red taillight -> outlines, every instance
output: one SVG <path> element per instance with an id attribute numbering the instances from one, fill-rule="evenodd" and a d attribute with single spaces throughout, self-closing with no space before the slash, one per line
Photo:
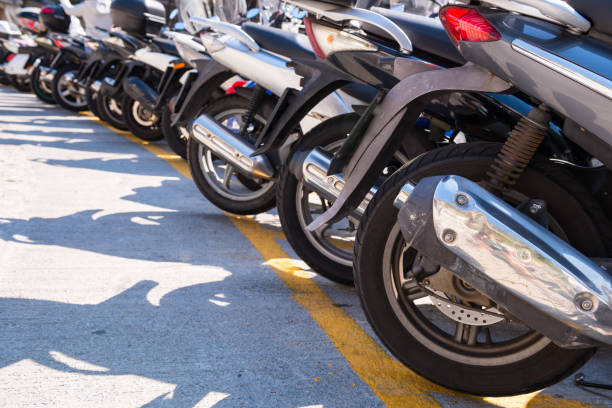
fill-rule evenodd
<path id="1" fill-rule="evenodd" d="M 316 55 L 325 60 L 326 55 L 321 48 L 318 43 L 315 36 L 313 31 L 312 22 L 309 18 L 305 18 L 304 20 L 305 29 L 309 40 Z"/>
<path id="2" fill-rule="evenodd" d="M 444 26 L 452 41 L 457 45 L 459 41 L 478 42 L 487 42 L 496 41 L 501 39 L 501 34 L 483 17 L 475 9 L 455 6 L 448 6 L 440 10 L 440 19 Z"/>
<path id="3" fill-rule="evenodd" d="M 41 7 L 40 13 L 49 14 L 54 14 L 55 10 L 47 7 L 43 7 L 42 9 Z"/>
<path id="4" fill-rule="evenodd" d="M 15 54 L 11 54 L 6 57 L 6 61 L 9 62 L 16 56 Z"/>
<path id="5" fill-rule="evenodd" d="M 56 46 L 56 47 L 61 48 L 63 47 L 63 45 L 61 41 L 57 39 L 54 39 L 53 42 Z"/>

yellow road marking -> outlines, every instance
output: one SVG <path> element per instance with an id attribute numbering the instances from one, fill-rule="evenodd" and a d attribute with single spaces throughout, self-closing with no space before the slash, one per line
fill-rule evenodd
<path id="1" fill-rule="evenodd" d="M 342 308 L 337 306 L 321 288 L 303 272 L 296 262 L 281 247 L 276 240 L 285 238 L 282 233 L 264 228 L 251 217 L 240 217 L 226 214 L 231 221 L 256 249 L 281 280 L 293 293 L 293 299 L 308 311 L 312 318 L 327 335 L 335 346 L 346 359 L 352 369 L 389 408 L 402 407 L 418 407 L 422 408 L 441 407 L 434 397 L 436 393 L 488 403 L 492 406 L 512 408 L 551 408 L 555 407 L 576 408 L 586 408 L 592 406 L 575 400 L 553 397 L 539 392 L 512 397 L 494 398 L 481 398 L 460 394 L 437 385 L 419 376 L 394 359 L 351 318 Z M 192 179 L 187 163 L 178 156 L 170 153 L 162 148 L 133 136 L 130 132 L 119 130 L 101 121 L 90 114 L 85 114 L 111 130 L 142 146 L 147 150 L 167 162 L 186 178 Z"/>

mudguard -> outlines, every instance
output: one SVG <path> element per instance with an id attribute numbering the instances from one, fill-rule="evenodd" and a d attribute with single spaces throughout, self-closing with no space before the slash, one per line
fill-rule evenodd
<path id="1" fill-rule="evenodd" d="M 282 95 L 258 140 L 258 149 L 252 155 L 264 154 L 272 150 L 277 149 L 284 144 L 285 140 L 301 121 L 317 104 L 334 91 L 346 84 L 355 82 L 354 78 L 334 68 L 324 61 L 313 60 L 296 59 L 291 63 L 296 66 L 296 72 L 307 80 L 300 92 L 288 90 Z"/>
<path id="2" fill-rule="evenodd" d="M 345 185 L 338 198 L 329 209 L 308 226 L 308 230 L 315 230 L 321 226 L 343 217 L 358 206 L 375 182 L 401 143 L 404 135 L 404 129 L 414 126 L 423 106 L 424 101 L 439 93 L 453 91 L 466 91 L 500 93 L 509 89 L 512 85 L 471 63 L 468 63 L 461 67 L 418 72 L 404 78 L 394 87 L 389 92 L 375 110 L 373 117 L 349 162 L 344 168 Z"/>
<path id="3" fill-rule="evenodd" d="M 58 54 L 59 56 L 53 60 L 53 62 L 49 68 L 54 69 L 58 69 L 58 67 L 69 61 L 84 61 L 87 57 L 85 51 L 73 46 L 69 46 L 61 49 Z"/>
<path id="4" fill-rule="evenodd" d="M 210 58 L 203 55 L 201 60 L 196 61 L 196 67 L 198 71 L 198 78 L 191 82 L 187 80 L 180 92 L 183 93 L 186 88 L 189 87 L 188 92 L 184 98 L 184 101 L 178 109 L 172 121 L 172 127 L 181 121 L 192 119 L 204 104 L 220 86 L 224 82 L 235 75 L 232 71 L 216 62 Z M 179 97 L 179 100 L 183 98 Z"/>
<path id="5" fill-rule="evenodd" d="M 102 93 L 114 96 L 122 90 L 122 83 L 124 78 L 130 75 L 133 70 L 138 67 L 146 67 L 146 65 L 139 61 L 127 60 L 129 61 L 124 61 L 122 66 L 114 79 L 114 85 L 104 82 L 101 91 Z"/>

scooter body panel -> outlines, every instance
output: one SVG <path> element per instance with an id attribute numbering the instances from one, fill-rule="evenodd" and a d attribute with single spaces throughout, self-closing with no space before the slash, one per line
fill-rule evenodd
<path id="1" fill-rule="evenodd" d="M 170 63 L 178 59 L 177 57 L 172 55 L 155 52 L 153 52 L 145 48 L 146 49 L 140 49 L 135 52 L 132 58 L 133 60 L 141 62 L 154 68 L 159 71 L 164 72 Z"/>

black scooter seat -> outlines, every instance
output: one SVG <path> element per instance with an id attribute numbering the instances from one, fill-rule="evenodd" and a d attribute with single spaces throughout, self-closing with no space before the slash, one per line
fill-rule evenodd
<path id="1" fill-rule="evenodd" d="M 288 32 L 278 28 L 268 27 L 253 23 L 244 23 L 242 26 L 243 30 L 248 34 L 265 50 L 290 58 L 295 58 L 314 59 L 315 55 L 306 35 Z"/>
<path id="2" fill-rule="evenodd" d="M 460 54 L 448 36 L 439 19 L 376 7 L 370 9 L 388 18 L 401 28 L 409 37 L 414 48 L 423 52 L 437 56 L 457 64 L 462 65 L 466 63 L 465 59 Z"/>
<path id="3" fill-rule="evenodd" d="M 179 56 L 179 54 L 174 42 L 171 40 L 165 39 L 163 38 L 155 37 L 152 39 L 152 43 L 159 48 L 159 50 L 163 53 L 175 56 Z"/>

